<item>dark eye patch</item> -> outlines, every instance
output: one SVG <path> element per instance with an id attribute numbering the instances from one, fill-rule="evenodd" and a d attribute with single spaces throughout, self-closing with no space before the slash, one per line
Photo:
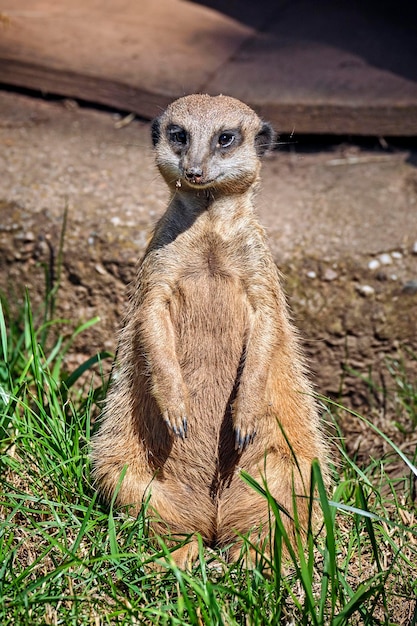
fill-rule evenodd
<path id="1" fill-rule="evenodd" d="M 183 128 L 176 125 L 170 125 L 167 129 L 167 135 L 170 142 L 176 144 L 180 146 L 182 145 L 186 145 L 188 141 L 188 136 L 187 132 Z"/>

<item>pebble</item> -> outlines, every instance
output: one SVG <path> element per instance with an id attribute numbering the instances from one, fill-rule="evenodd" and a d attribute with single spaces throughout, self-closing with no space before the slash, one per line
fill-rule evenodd
<path id="1" fill-rule="evenodd" d="M 392 258 L 397 259 L 401 259 L 403 256 L 401 252 L 397 251 L 393 251 L 391 254 Z"/>
<path id="2" fill-rule="evenodd" d="M 381 264 L 384 265 L 388 265 L 392 264 L 392 258 L 390 254 L 388 253 L 384 253 L 380 255 L 379 255 L 378 259 Z"/>
<path id="3" fill-rule="evenodd" d="M 365 297 L 368 297 L 375 294 L 375 290 L 372 286 L 368 285 L 357 285 L 356 288 L 359 294 Z"/>
<path id="4" fill-rule="evenodd" d="M 417 254 L 417 241 L 415 241 L 412 248 L 412 252 L 413 254 Z"/>
<path id="5" fill-rule="evenodd" d="M 63 104 L 66 109 L 71 111 L 77 110 L 79 107 L 79 105 L 77 101 L 73 99 L 69 98 L 65 98 L 67 99 L 64 99 Z"/>
<path id="6" fill-rule="evenodd" d="M 323 280 L 325 281 L 329 281 L 329 282 L 334 280 L 339 277 L 338 276 L 337 272 L 330 268 L 327 268 L 324 272 L 323 276 Z"/>
<path id="7" fill-rule="evenodd" d="M 307 277 L 311 279 L 315 279 L 317 276 L 316 272 L 314 271 L 308 271 L 306 275 L 307 275 Z"/>
<path id="8" fill-rule="evenodd" d="M 96 264 L 95 267 L 95 269 L 99 274 L 104 275 L 106 274 L 106 272 L 103 266 L 99 264 Z"/>
<path id="9" fill-rule="evenodd" d="M 404 284 L 403 288 L 403 292 L 409 294 L 416 294 L 417 292 L 417 280 L 409 280 Z"/>
<path id="10" fill-rule="evenodd" d="M 368 264 L 368 268 L 371 270 L 375 270 L 379 268 L 380 266 L 380 262 L 376 259 L 372 259 Z"/>

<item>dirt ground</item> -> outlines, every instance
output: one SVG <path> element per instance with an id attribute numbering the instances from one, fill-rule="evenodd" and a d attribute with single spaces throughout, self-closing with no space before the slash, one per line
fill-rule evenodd
<path id="1" fill-rule="evenodd" d="M 276 261 L 284 275 L 284 283 L 296 325 L 300 329 L 317 390 L 377 420 L 388 434 L 395 433 L 393 412 L 387 407 L 385 389 L 392 384 L 385 359 L 402 357 L 407 349 L 417 350 L 417 147 L 388 141 L 315 143 L 296 136 L 265 159 L 257 202 L 259 217 L 267 231 Z M 44 267 L 56 267 L 64 212 L 68 212 L 57 314 L 78 323 L 99 315 L 100 321 L 80 337 L 67 367 L 103 349 L 115 350 L 117 328 L 124 309 L 126 286 L 134 275 L 136 260 L 141 256 L 153 225 L 166 206 L 167 191 L 153 164 L 149 123 L 121 118 L 117 113 L 82 108 L 72 101 L 53 102 L 0 91 L 0 288 L 18 305 L 27 284 L 34 304 L 41 301 L 45 292 Z M 341 426 L 352 450 L 368 456 L 371 447 L 363 426 L 347 416 Z M 417 445 L 413 434 L 403 440 L 407 449 Z M 362 379 L 372 377 L 373 389 Z"/>

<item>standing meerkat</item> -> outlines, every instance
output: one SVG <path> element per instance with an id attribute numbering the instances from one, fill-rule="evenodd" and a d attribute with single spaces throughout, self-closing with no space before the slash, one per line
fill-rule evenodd
<path id="1" fill-rule="evenodd" d="M 227 96 L 190 95 L 173 102 L 151 126 L 158 168 L 172 193 L 167 210 L 159 221 L 138 271 L 128 312 L 119 340 L 119 371 L 111 389 L 98 433 L 94 436 L 92 452 L 95 477 L 104 496 L 110 499 L 118 489 L 116 502 L 137 514 L 149 494 L 150 510 L 156 514 L 151 522 L 154 532 L 182 536 L 200 533 L 207 545 L 228 546 L 237 536 L 252 531 L 262 538 L 268 537 L 268 502 L 245 484 L 238 472 L 243 469 L 259 481 L 266 479 L 270 492 L 291 516 L 295 492 L 300 523 L 307 524 L 311 461 L 317 457 L 326 473 L 326 453 L 311 387 L 306 376 L 295 331 L 290 322 L 278 272 L 253 209 L 253 195 L 259 179 L 260 159 L 273 142 L 275 133 L 244 103 Z M 172 554 L 180 566 L 196 556 L 197 541 L 192 542 Z M 231 560 L 238 557 L 241 545 L 237 541 L 228 553 Z M 292 517 L 282 516 L 291 533 Z"/>

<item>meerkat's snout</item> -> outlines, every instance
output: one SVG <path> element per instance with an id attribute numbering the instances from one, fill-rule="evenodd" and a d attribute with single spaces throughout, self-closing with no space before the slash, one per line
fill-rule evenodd
<path id="1" fill-rule="evenodd" d="M 187 180 L 188 181 L 192 183 L 197 184 L 201 183 L 203 179 L 203 170 L 201 167 L 195 166 L 185 168 L 184 175 Z"/>

